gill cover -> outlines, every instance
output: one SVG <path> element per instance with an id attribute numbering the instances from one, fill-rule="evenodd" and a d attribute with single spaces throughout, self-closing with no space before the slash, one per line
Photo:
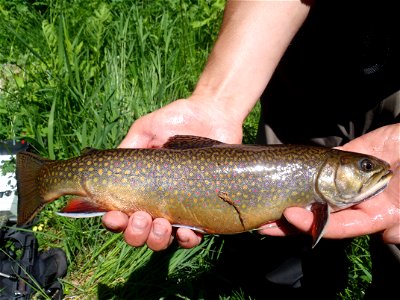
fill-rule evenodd
<path id="1" fill-rule="evenodd" d="M 383 189 L 387 184 L 392 174 L 391 173 L 389 164 L 375 157 L 367 155 L 334 149 L 327 154 L 327 158 L 317 175 L 315 187 L 317 193 L 321 199 L 327 201 L 331 207 L 337 210 L 346 208 L 356 204 L 374 195 Z"/>

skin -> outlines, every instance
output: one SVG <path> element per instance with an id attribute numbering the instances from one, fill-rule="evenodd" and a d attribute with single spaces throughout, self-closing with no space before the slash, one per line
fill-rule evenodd
<path id="1" fill-rule="evenodd" d="M 131 148 L 161 147 L 169 137 L 178 134 L 188 134 L 207 137 L 228 143 L 241 143 L 243 121 L 259 99 L 289 43 L 308 15 L 309 7 L 299 1 L 228 1 L 226 7 L 220 33 L 203 72 L 193 93 L 189 98 L 177 100 L 162 108 L 140 118 L 131 127 L 120 147 Z M 335 213 L 331 218 L 325 237 L 330 238 L 343 238 L 384 231 L 383 237 L 386 242 L 400 242 L 399 175 L 397 171 L 388 189 L 376 197 L 374 201 L 363 203 L 352 209 Z M 173 229 L 166 219 L 153 219 L 145 212 L 136 212 L 130 217 L 120 212 L 112 211 L 103 216 L 103 225 L 113 232 L 124 232 L 124 237 L 127 243 L 136 247 L 146 244 L 156 252 L 168 247 L 175 237 L 182 248 L 189 248 L 199 245 L 202 236 L 186 228 Z M 399 125 L 392 127 L 385 127 L 354 140 L 343 147 L 343 149 L 371 154 L 386 160 L 398 169 Z M 285 217 L 298 230 L 308 232 L 313 218 L 309 211 L 295 208 L 285 210 Z M 274 223 L 263 230 L 259 233 L 273 235 L 282 235 L 289 232 L 288 228 L 278 227 Z M 381 143 L 384 136 L 386 143 Z"/>

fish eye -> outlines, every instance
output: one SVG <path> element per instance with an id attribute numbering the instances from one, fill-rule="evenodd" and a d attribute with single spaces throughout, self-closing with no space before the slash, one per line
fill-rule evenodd
<path id="1" fill-rule="evenodd" d="M 369 172 L 373 170 L 374 168 L 374 164 L 370 159 L 366 158 L 364 159 L 362 159 L 359 164 L 360 164 L 360 166 L 361 170 L 365 172 Z"/>

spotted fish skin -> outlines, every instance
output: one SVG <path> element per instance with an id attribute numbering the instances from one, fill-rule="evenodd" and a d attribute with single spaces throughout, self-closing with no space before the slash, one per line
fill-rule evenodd
<path id="1" fill-rule="evenodd" d="M 256 229 L 265 223 L 279 219 L 285 208 L 292 206 L 305 207 L 316 202 L 326 202 L 325 195 L 316 188 L 319 174 L 329 160 L 339 160 L 344 152 L 328 148 L 311 146 L 289 145 L 256 146 L 244 145 L 229 145 L 220 143 L 190 146 L 190 142 L 179 140 L 179 143 L 171 143 L 160 149 L 127 149 L 93 150 L 78 157 L 62 161 L 45 160 L 31 153 L 21 152 L 17 158 L 17 174 L 20 198 L 19 223 L 24 223 L 32 219 L 45 203 L 49 203 L 63 195 L 77 195 L 81 204 L 86 202 L 85 208 L 67 206 L 66 212 L 85 210 L 100 211 L 119 210 L 129 215 L 138 210 L 147 212 L 154 217 L 164 217 L 173 224 L 180 224 L 197 228 L 208 233 L 231 234 Z M 384 164 L 385 170 L 389 167 Z"/>

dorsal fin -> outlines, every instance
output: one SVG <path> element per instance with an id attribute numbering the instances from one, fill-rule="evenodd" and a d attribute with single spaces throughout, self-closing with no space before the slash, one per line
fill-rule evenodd
<path id="1" fill-rule="evenodd" d="M 81 150 L 81 155 L 87 155 L 94 152 L 98 151 L 98 149 L 90 147 L 86 147 Z"/>
<path id="2" fill-rule="evenodd" d="M 188 135 L 176 135 L 170 138 L 169 138 L 167 142 L 163 145 L 163 148 L 176 149 L 184 149 L 201 148 L 210 147 L 223 144 L 222 142 L 208 138 L 196 136 Z"/>

